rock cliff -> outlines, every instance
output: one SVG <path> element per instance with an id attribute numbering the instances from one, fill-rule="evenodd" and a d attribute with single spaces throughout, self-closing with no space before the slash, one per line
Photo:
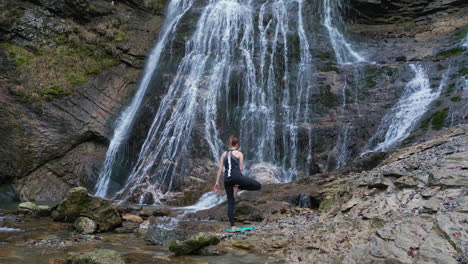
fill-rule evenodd
<path id="1" fill-rule="evenodd" d="M 67 1 L 63 0 L 47 1 L 2 1 L 0 3 L 0 133 L 3 137 L 0 144 L 0 184 L 15 183 L 16 190 L 22 200 L 61 200 L 71 186 L 85 185 L 92 190 L 105 153 L 108 137 L 112 134 L 113 122 L 134 92 L 140 76 L 146 55 L 156 38 L 163 19 L 164 1 Z"/>

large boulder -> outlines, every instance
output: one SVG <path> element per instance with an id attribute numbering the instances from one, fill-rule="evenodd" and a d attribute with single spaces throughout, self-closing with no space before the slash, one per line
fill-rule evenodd
<path id="1" fill-rule="evenodd" d="M 86 217 L 79 217 L 75 220 L 74 225 L 75 229 L 80 233 L 86 234 L 90 234 L 95 232 L 97 227 L 96 223 L 92 220 Z"/>
<path id="2" fill-rule="evenodd" d="M 54 221 L 74 222 L 79 217 L 86 217 L 94 221 L 97 225 L 97 231 L 100 232 L 111 230 L 121 224 L 121 218 L 119 213 L 115 206 L 110 201 L 90 195 L 84 187 L 78 187 L 71 189 L 66 198 L 57 205 L 52 213 L 52 217 Z"/>
<path id="3" fill-rule="evenodd" d="M 278 183 L 278 179 L 280 179 L 282 173 L 281 168 L 275 166 L 271 164 L 262 162 L 263 163 L 258 163 L 253 165 L 249 170 L 249 174 L 259 182 L 263 184 L 271 184 Z"/>
<path id="4" fill-rule="evenodd" d="M 117 251 L 106 249 L 97 249 L 92 251 L 84 253 L 70 253 L 67 260 L 66 264 L 123 264 L 125 263 L 121 256 Z"/>

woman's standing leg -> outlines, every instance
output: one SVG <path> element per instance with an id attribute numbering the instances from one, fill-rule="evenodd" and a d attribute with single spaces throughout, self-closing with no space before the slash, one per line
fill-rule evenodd
<path id="1" fill-rule="evenodd" d="M 225 182 L 224 184 L 227 196 L 227 213 L 230 223 L 231 227 L 234 226 L 235 226 L 234 217 L 234 207 L 235 203 L 234 192 L 234 185 L 236 185 L 232 182 Z"/>

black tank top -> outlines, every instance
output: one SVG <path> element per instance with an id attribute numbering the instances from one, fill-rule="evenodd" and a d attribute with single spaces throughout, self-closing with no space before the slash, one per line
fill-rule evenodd
<path id="1" fill-rule="evenodd" d="M 228 150 L 226 153 L 224 160 L 224 166 L 225 168 L 224 173 L 225 181 L 228 181 L 234 177 L 236 177 L 242 175 L 241 171 L 240 170 L 240 163 L 239 159 L 232 154 L 232 150 Z"/>

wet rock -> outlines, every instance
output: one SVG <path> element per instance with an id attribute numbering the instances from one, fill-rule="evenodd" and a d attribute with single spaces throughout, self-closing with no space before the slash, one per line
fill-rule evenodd
<path id="1" fill-rule="evenodd" d="M 128 214 L 123 216 L 122 215 L 122 219 L 123 219 L 128 222 L 142 223 L 144 221 L 141 217 L 134 215 Z"/>
<path id="2" fill-rule="evenodd" d="M 92 251 L 84 253 L 69 253 L 67 260 L 67 264 L 85 264 L 83 263 L 90 264 L 125 264 L 125 263 L 120 254 L 116 251 L 108 249 L 97 249 Z"/>
<path id="3" fill-rule="evenodd" d="M 86 217 L 78 217 L 74 222 L 74 226 L 76 230 L 80 233 L 87 234 L 91 234 L 95 232 L 97 227 L 95 222 L 92 220 Z"/>
<path id="4" fill-rule="evenodd" d="M 178 231 L 174 230 L 170 230 L 158 227 L 159 226 L 150 226 L 146 232 L 145 236 L 145 240 L 150 242 L 153 244 L 157 245 L 161 245 L 168 246 L 171 241 L 176 240 L 182 240 L 187 239 L 188 235 L 181 233 Z"/>
<path id="5" fill-rule="evenodd" d="M 198 236 L 200 237 L 196 237 L 185 240 L 181 242 L 175 240 L 170 242 L 169 246 L 169 250 L 175 254 L 177 256 L 187 255 L 192 254 L 199 254 L 200 249 L 212 245 L 216 245 L 221 241 L 215 236 Z"/>
<path id="6" fill-rule="evenodd" d="M 36 215 L 42 217 L 50 216 L 52 211 L 51 207 L 46 205 L 38 205 L 36 211 Z"/>
<path id="7" fill-rule="evenodd" d="M 136 232 L 140 225 L 137 222 L 125 221 L 123 223 L 122 221 L 122 226 L 115 229 L 114 231 L 118 233 L 131 233 Z"/>
<path id="8" fill-rule="evenodd" d="M 253 249 L 255 246 L 253 244 L 246 241 L 239 240 L 235 240 L 235 241 L 230 242 L 230 245 L 234 247 L 246 250 Z"/>
<path id="9" fill-rule="evenodd" d="M 281 176 L 282 172 L 280 168 L 268 163 L 259 163 L 252 165 L 249 171 L 250 176 L 254 178 L 259 182 L 262 184 L 272 184 L 277 183 Z"/>
<path id="10" fill-rule="evenodd" d="M 31 214 L 37 209 L 37 205 L 31 202 L 25 202 L 18 205 L 18 211 L 22 213 Z"/>
<path id="11" fill-rule="evenodd" d="M 198 254 L 204 256 L 218 256 L 223 254 L 223 253 L 217 245 L 213 246 L 210 246 L 204 247 L 199 250 Z"/>
<path id="12" fill-rule="evenodd" d="M 159 206 L 153 211 L 152 215 L 158 217 L 164 216 L 168 216 L 172 214 L 172 210 L 167 207 L 163 206 Z"/>
<path id="13" fill-rule="evenodd" d="M 120 225 L 121 223 L 121 218 L 115 206 L 109 201 L 89 195 L 85 187 L 77 187 L 72 189 L 71 189 L 66 198 L 57 205 L 52 213 L 52 218 L 56 221 L 73 222 L 77 217 L 83 216 L 93 220 L 97 225 L 97 231 L 102 232 L 110 230 Z"/>

